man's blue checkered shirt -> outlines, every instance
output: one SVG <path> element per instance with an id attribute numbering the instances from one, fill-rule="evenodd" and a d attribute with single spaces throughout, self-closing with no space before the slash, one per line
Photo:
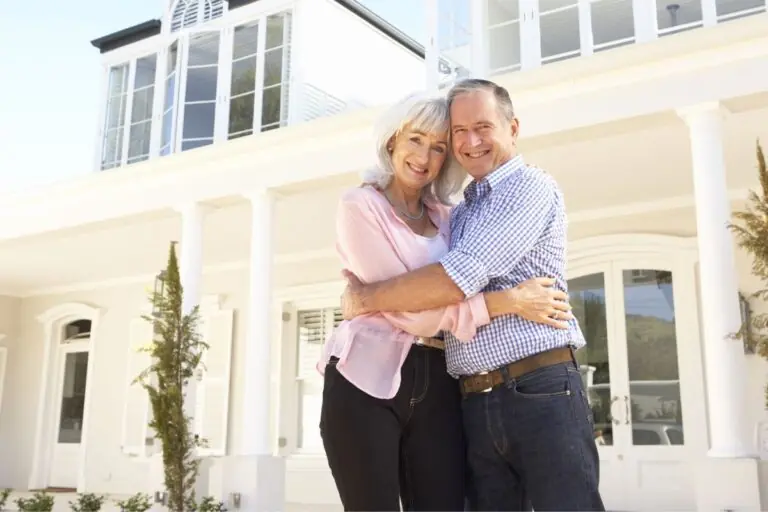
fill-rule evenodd
<path id="1" fill-rule="evenodd" d="M 450 251 L 440 261 L 447 274 L 468 297 L 484 291 L 495 291 L 513 287 L 528 279 L 536 277 L 554 277 L 558 288 L 567 291 L 565 276 L 567 233 L 567 222 L 563 197 L 555 180 L 541 170 L 525 165 L 522 156 L 518 155 L 491 173 L 481 181 L 474 181 L 466 188 L 463 201 L 452 211 Z M 459 341 L 449 333 L 445 333 L 447 368 L 452 376 L 471 375 L 492 370 L 528 356 L 553 348 L 571 345 L 575 348 L 583 347 L 585 342 L 577 321 L 572 319 L 570 329 L 564 330 L 529 321 L 515 315 L 506 315 L 492 319 L 490 324 L 479 329 L 475 338 L 469 343 Z"/>

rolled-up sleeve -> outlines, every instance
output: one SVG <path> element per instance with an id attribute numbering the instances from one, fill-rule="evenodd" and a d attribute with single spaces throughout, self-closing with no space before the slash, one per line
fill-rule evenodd
<path id="1" fill-rule="evenodd" d="M 513 269 L 524 255 L 530 251 L 541 237 L 552 218 L 557 190 L 553 179 L 541 171 L 520 179 L 492 200 L 489 206 L 481 211 L 481 217 L 466 230 L 454 248 L 441 258 L 440 262 L 447 274 L 468 298 L 483 290 L 491 279 L 507 274 Z"/>

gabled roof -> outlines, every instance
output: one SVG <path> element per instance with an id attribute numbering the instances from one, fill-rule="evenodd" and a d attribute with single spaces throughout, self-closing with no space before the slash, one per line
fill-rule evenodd
<path id="1" fill-rule="evenodd" d="M 338 4 L 364 20 L 390 38 L 421 58 L 425 58 L 425 49 L 421 44 L 381 17 L 355 0 L 333 0 Z M 90 41 L 92 45 L 100 50 L 102 54 L 159 34 L 161 30 L 161 19 L 153 19 Z M 259 0 L 226 0 L 231 10 L 254 2 Z"/>

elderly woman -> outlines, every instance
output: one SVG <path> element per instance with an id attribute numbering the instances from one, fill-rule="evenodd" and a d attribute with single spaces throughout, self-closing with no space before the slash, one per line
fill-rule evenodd
<path id="1" fill-rule="evenodd" d="M 328 462 L 346 511 L 399 510 L 401 501 L 404 510 L 463 510 L 465 497 L 465 449 L 458 382 L 447 373 L 440 331 L 449 331 L 469 344 L 478 328 L 489 323 L 491 317 L 506 314 L 531 315 L 538 309 L 550 311 L 551 306 L 567 313 L 559 318 L 570 318 L 564 294 L 551 287 L 553 280 L 539 279 L 524 283 L 525 293 L 519 294 L 519 289 L 482 294 L 450 307 L 412 313 L 385 313 L 362 316 L 342 323 L 327 340 L 318 368 L 325 378 L 320 428 Z M 434 262 L 448 251 L 451 197 L 460 191 L 467 174 L 455 165 L 450 154 L 448 105 L 444 99 L 415 96 L 408 97 L 390 109 L 378 125 L 378 165 L 364 174 L 363 184 L 342 194 L 337 216 L 337 246 L 344 268 L 366 283 L 384 280 Z M 550 319 L 542 312 L 543 321 L 565 328 L 567 324 Z"/>

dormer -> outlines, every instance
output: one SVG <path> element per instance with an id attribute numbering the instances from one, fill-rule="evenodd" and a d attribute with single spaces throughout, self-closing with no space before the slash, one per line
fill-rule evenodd
<path id="1" fill-rule="evenodd" d="M 354 0 L 172 0 L 161 17 L 91 41 L 103 54 L 105 91 L 98 137 L 97 170 L 107 170 L 201 148 L 311 120 L 393 100 L 424 85 L 423 47 Z"/>

